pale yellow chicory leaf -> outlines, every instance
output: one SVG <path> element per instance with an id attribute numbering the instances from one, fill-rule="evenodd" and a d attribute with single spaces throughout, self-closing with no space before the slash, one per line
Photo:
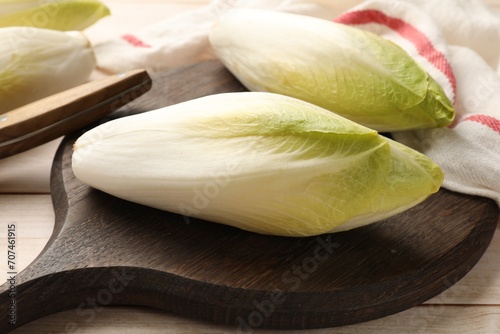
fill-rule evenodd
<path id="1" fill-rule="evenodd" d="M 96 66 L 96 59 L 92 48 L 86 37 L 79 31 L 65 32 L 35 28 L 26 29 L 22 27 L 0 28 L 0 114 L 45 97 L 76 86 L 85 83 Z"/>
<path id="2" fill-rule="evenodd" d="M 65 31 L 76 30 L 83 30 L 90 26 L 102 18 L 110 14 L 109 9 L 101 2 L 97 0 L 49 0 L 45 1 L 33 0 L 0 0 L 0 27 L 17 26 L 35 27 L 39 28 Z"/>
<path id="3" fill-rule="evenodd" d="M 298 98 L 313 103 L 368 127 L 381 131 L 392 131 L 445 126 L 450 124 L 454 117 L 454 108 L 439 84 L 399 46 L 370 32 L 325 20 L 301 15 L 272 11 L 249 9 L 232 9 L 222 16 L 210 33 L 210 42 L 217 56 L 236 77 L 250 90 L 278 93 Z"/>
<path id="4" fill-rule="evenodd" d="M 245 92 L 214 95 L 189 101 L 161 109 L 110 121 L 87 132 L 77 140 L 74 146 L 72 165 L 76 177 L 91 186 L 118 197 L 152 207 L 228 225 L 259 233 L 286 236 L 308 236 L 351 229 L 381 220 L 414 206 L 439 189 L 443 180 L 442 170 L 427 157 L 382 136 L 374 131 L 317 106 L 298 99 L 271 93 Z"/>

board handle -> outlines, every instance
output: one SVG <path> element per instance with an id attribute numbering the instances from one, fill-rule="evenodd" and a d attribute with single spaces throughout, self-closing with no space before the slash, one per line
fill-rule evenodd
<path id="1" fill-rule="evenodd" d="M 77 130 L 99 120 L 103 117 L 149 91 L 152 85 L 152 81 L 146 70 L 139 69 L 110 76 L 103 79 L 90 82 L 34 102 L 0 115 L 0 159 L 25 151 Z"/>

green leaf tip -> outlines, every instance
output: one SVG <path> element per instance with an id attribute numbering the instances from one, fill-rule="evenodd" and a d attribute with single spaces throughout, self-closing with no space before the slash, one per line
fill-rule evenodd
<path id="1" fill-rule="evenodd" d="M 226 13 L 212 29 L 209 38 L 215 53 L 222 62 L 249 90 L 277 93 L 301 99 L 317 105 L 365 126 L 384 132 L 444 126 L 450 124 L 454 116 L 453 106 L 435 80 L 399 46 L 375 34 L 356 28 L 325 20 L 296 14 L 250 9 L 234 9 Z"/>

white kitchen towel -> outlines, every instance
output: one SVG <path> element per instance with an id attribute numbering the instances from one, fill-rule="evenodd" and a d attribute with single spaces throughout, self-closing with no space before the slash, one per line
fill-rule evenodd
<path id="1" fill-rule="evenodd" d="M 102 70 L 111 73 L 140 67 L 158 70 L 214 58 L 207 37 L 211 27 L 224 12 L 234 7 L 247 7 L 292 12 L 335 21 L 372 31 L 400 45 L 439 82 L 456 108 L 456 120 L 451 127 L 393 133 L 395 139 L 426 154 L 442 167 L 445 173 L 444 186 L 450 190 L 493 198 L 500 206 L 500 19 L 479 0 L 442 0 L 438 1 L 418 0 L 342 1 L 326 0 L 216 0 L 204 7 L 157 23 L 145 28 L 95 46 L 98 64 Z"/>

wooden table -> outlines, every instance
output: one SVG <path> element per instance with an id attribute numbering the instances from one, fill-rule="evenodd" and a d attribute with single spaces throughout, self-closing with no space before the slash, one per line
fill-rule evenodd
<path id="1" fill-rule="evenodd" d="M 422 305 L 395 315 L 361 324 L 333 329 L 311 330 L 303 333 L 399 333 L 500 333 L 500 267 L 497 262 L 500 255 L 500 234 L 496 233 L 488 250 L 478 264 L 468 275 L 445 292 Z M 0 258 L 7 259 L 7 224 L 16 223 L 18 228 L 17 251 L 17 261 L 18 271 L 27 266 L 41 251 L 51 234 L 54 222 L 49 186 L 49 173 L 53 156 L 60 141 L 59 139 L 40 147 L 4 160 L 0 160 L 0 220 L 2 232 L 0 236 Z M 16 330 L 15 334 L 30 333 L 63 333 L 67 323 L 76 323 L 73 333 L 234 333 L 237 329 L 223 327 L 177 316 L 160 310 L 137 307 L 107 307 L 97 310 L 95 318 L 91 321 L 78 315 L 75 310 L 66 311 L 37 320 Z M 151 0 L 145 1 L 123 0 L 102 1 L 109 6 L 113 15 L 100 21 L 86 32 L 94 43 L 109 37 L 132 31 L 150 23 L 206 4 L 208 0 Z M 487 0 L 492 9 L 500 14 L 500 0 Z M 7 273 L 7 261 L 0 261 L 0 272 Z M 256 331 L 258 333 L 274 333 L 278 331 Z"/>

